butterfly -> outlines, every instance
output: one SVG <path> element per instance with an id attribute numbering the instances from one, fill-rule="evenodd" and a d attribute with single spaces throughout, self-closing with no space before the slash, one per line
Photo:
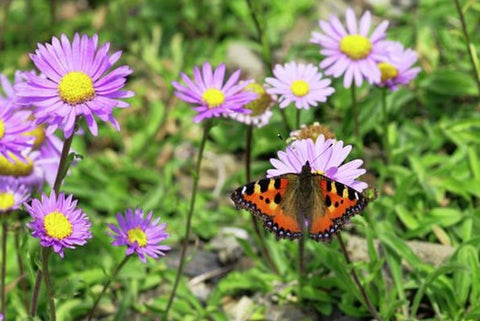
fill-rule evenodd
<path id="1" fill-rule="evenodd" d="M 237 188 L 230 196 L 237 209 L 245 209 L 261 219 L 266 229 L 272 232 L 279 238 L 296 239 L 301 238 L 304 232 L 308 232 L 310 238 L 317 241 L 329 241 L 353 215 L 361 213 L 364 209 L 375 197 L 363 194 L 348 186 L 317 173 L 313 173 L 309 161 L 303 165 L 300 173 L 290 173 L 258 180 Z"/>

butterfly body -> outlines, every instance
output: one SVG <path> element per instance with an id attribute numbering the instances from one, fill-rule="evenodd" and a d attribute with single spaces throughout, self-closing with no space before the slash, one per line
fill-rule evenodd
<path id="1" fill-rule="evenodd" d="M 308 233 L 309 237 L 317 241 L 328 240 L 355 214 L 360 213 L 367 205 L 370 199 L 350 187 L 317 173 L 312 173 L 311 165 L 307 161 L 300 173 L 291 173 L 269 178 L 262 179 L 248 184 L 237 189 L 231 194 L 231 198 L 235 204 L 237 209 L 246 209 L 259 218 L 263 220 L 264 226 L 279 238 L 297 239 Z"/>

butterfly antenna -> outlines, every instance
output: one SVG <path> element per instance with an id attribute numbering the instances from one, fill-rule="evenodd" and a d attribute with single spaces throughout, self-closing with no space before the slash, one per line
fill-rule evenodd
<path id="1" fill-rule="evenodd" d="M 297 154 L 297 153 L 294 148 L 287 144 L 286 139 L 285 141 L 281 134 L 277 134 L 278 138 L 284 143 L 286 150 L 289 150 L 291 154 L 295 157 L 298 162 L 303 165 L 301 160 L 299 158 Z"/>

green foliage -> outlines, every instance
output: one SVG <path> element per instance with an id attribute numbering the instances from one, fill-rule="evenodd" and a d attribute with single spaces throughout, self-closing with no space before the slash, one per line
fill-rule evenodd
<path id="1" fill-rule="evenodd" d="M 374 6 L 371 12 L 380 18 L 391 20 L 389 39 L 401 41 L 418 52 L 422 71 L 414 83 L 387 95 L 388 125 L 383 124 L 380 89 L 365 85 L 358 90 L 361 130 L 365 146 L 363 154 L 356 145 L 350 157 L 364 159 L 370 185 L 379 189 L 379 195 L 362 217 L 353 219 L 349 233 L 362 236 L 366 253 L 362 260 L 347 265 L 336 240 L 326 244 L 307 241 L 307 280 L 302 290 L 302 302 L 298 302 L 297 244 L 267 235 L 267 248 L 280 274 L 273 273 L 255 244 L 239 238 L 248 267 L 238 264 L 225 274 L 205 282 L 213 289 L 206 300 L 198 299 L 183 277 L 171 314 L 172 320 L 230 320 L 224 307 L 246 295 L 254 301 L 249 314 L 251 320 L 264 320 L 270 303 L 274 308 L 294 305 L 314 319 L 341 314 L 370 319 L 370 314 L 351 275 L 352 268 L 356 272 L 368 296 L 383 320 L 480 320 L 480 238 L 475 234 L 480 228 L 480 130 L 479 93 L 458 16 L 452 0 L 421 0 L 408 9 Z M 0 60 L 3 73 L 12 76 L 16 69 L 33 69 L 27 55 L 40 43 L 62 33 L 71 36 L 74 32 L 99 33 L 100 42 L 110 41 L 114 49 L 123 51 L 122 64 L 129 64 L 134 71 L 127 86 L 137 94 L 130 101 L 131 107 L 115 114 L 123 130 L 119 133 L 101 123 L 98 138 L 88 134 L 75 137 L 73 146 L 78 156 L 61 190 L 75 195 L 94 223 L 93 238 L 88 245 L 66 253 L 65 259 L 51 257 L 58 321 L 84 320 L 107 277 L 124 257 L 124 249 L 111 247 L 105 224 L 114 222 L 114 215 L 125 208 L 139 206 L 153 211 L 168 223 L 169 245 L 178 250 L 184 232 L 194 160 L 201 135 L 200 125 L 192 124 L 193 110 L 174 97 L 171 81 L 207 60 L 216 65 L 225 60 L 231 43 L 240 42 L 260 57 L 262 49 L 246 1 L 198 0 L 59 1 L 19 0 L 3 5 Z M 237 226 L 253 233 L 248 213 L 234 211 L 228 197 L 231 190 L 244 183 L 245 125 L 220 119 L 210 133 L 201 181 L 193 223 L 194 243 L 207 246 L 223 226 Z M 100 310 L 108 320 L 156 320 L 164 312 L 175 276 L 174 265 L 163 258 L 145 265 L 135 259 L 129 261 L 100 302 Z M 318 48 L 308 43 L 309 32 L 317 27 L 316 21 L 327 16 L 326 6 L 312 0 L 262 1 L 256 4 L 261 11 L 267 39 L 273 51 L 275 63 L 297 60 L 319 63 Z M 355 142 L 349 91 L 343 88 L 341 79 L 332 80 L 336 91 L 327 104 L 302 112 L 303 123 L 318 121 L 329 126 L 338 138 L 348 144 Z M 269 167 L 268 160 L 285 147 L 276 135 L 289 136 L 276 109 L 270 125 L 254 131 L 252 177 L 261 177 Z M 25 296 L 19 285 L 15 246 L 9 232 L 7 267 L 7 320 L 28 320 L 28 314 L 23 304 Z M 20 226 L 19 253 L 25 265 L 24 279 L 30 291 L 35 279 L 39 244 Z M 480 2 L 462 1 L 473 54 L 480 52 Z M 419 253 L 413 240 L 450 248 L 453 254 L 435 263 Z M 38 310 L 40 319 L 47 320 L 47 294 L 42 289 Z M 388 164 L 382 144 L 384 136 L 393 150 Z M 9 220 L 12 226 L 29 221 L 24 213 Z M 57 3 L 55 23 L 49 16 L 51 3 Z M 287 118 L 293 119 L 296 111 L 287 108 Z M 222 155 L 232 156 L 226 160 L 220 159 Z"/>

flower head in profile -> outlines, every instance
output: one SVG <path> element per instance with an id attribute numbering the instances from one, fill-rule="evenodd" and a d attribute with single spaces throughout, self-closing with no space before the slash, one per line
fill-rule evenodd
<path id="1" fill-rule="evenodd" d="M 12 177 L 0 176 L 0 213 L 5 213 L 14 210 L 18 209 L 30 196 L 30 190 L 24 185 L 19 183 L 16 179 Z"/>
<path id="2" fill-rule="evenodd" d="M 248 114 L 236 112 L 229 113 L 228 116 L 233 119 L 240 122 L 248 125 L 252 125 L 260 128 L 268 124 L 269 120 L 273 114 L 271 110 L 273 103 L 273 99 L 271 95 L 266 92 L 265 88 L 261 85 L 257 83 L 251 83 L 243 90 L 255 93 L 259 96 L 256 99 L 244 105 L 244 108 L 252 111 Z"/>
<path id="3" fill-rule="evenodd" d="M 355 179 L 364 174 L 367 170 L 360 168 L 364 161 L 358 159 L 342 164 L 349 154 L 352 148 L 351 145 L 344 146 L 342 141 L 337 141 L 333 139 L 325 139 L 324 135 L 319 135 L 315 142 L 311 139 L 295 140 L 285 152 L 281 151 L 278 152 L 278 158 L 272 158 L 270 161 L 274 168 L 267 171 L 267 177 L 271 177 L 289 173 L 300 173 L 303 165 L 309 162 L 313 172 L 322 174 L 333 180 L 340 182 L 360 192 L 369 186 L 364 182 Z"/>
<path id="4" fill-rule="evenodd" d="M 327 139 L 335 139 L 335 135 L 333 134 L 327 126 L 323 125 L 318 122 L 314 122 L 313 124 L 309 125 L 301 125 L 300 129 L 292 131 L 289 138 L 286 142 L 297 140 L 310 139 L 316 141 L 319 136 L 322 135 Z"/>
<path id="5" fill-rule="evenodd" d="M 346 89 L 350 87 L 354 81 L 357 87 L 361 86 L 364 79 L 371 84 L 376 83 L 380 81 L 380 72 L 376 64 L 383 59 L 383 54 L 378 45 L 386 36 L 386 30 L 388 26 L 388 21 L 383 21 L 370 35 L 371 23 L 371 14 L 367 10 L 362 16 L 358 24 L 353 10 L 350 7 L 346 12 L 346 22 L 347 28 L 345 28 L 336 16 L 331 16 L 329 21 L 320 20 L 319 23 L 322 33 L 317 32 L 313 32 L 310 42 L 321 45 L 320 53 L 326 58 L 320 63 L 320 68 L 325 69 L 325 75 L 332 75 L 337 78 L 344 74 L 343 82 Z"/>
<path id="6" fill-rule="evenodd" d="M 53 190 L 49 197 L 42 193 L 41 199 L 34 199 L 30 205 L 26 204 L 25 205 L 33 220 L 27 224 L 27 227 L 32 230 L 32 236 L 39 239 L 42 247 L 52 247 L 54 252 L 58 254 L 63 258 L 64 256 L 64 248 L 68 248 L 73 249 L 77 246 L 84 245 L 92 236 L 90 231 L 91 225 L 90 220 L 82 210 L 77 207 L 77 200 L 73 200 L 71 193 L 67 198 L 64 193 L 59 193 L 58 199 Z"/>
<path id="7" fill-rule="evenodd" d="M 415 78 L 420 71 L 420 67 L 412 67 L 417 61 L 417 53 L 411 49 L 405 49 L 401 43 L 394 41 L 384 41 L 380 44 L 384 49 L 386 53 L 385 59 L 378 63 L 381 74 L 381 80 L 378 85 L 381 87 L 387 87 L 393 91 L 397 90 L 398 85 L 407 85 L 411 80 Z"/>
<path id="8" fill-rule="evenodd" d="M 174 94 L 183 101 L 194 105 L 194 110 L 198 112 L 194 119 L 194 122 L 199 122 L 206 118 L 225 116 L 232 112 L 243 113 L 251 113 L 251 111 L 243 108 L 246 104 L 257 98 L 257 94 L 250 91 L 243 91 L 249 82 L 238 83 L 241 71 L 237 70 L 231 75 L 225 83 L 224 82 L 226 68 L 225 64 L 221 64 L 214 71 L 208 62 L 204 62 L 201 70 L 197 67 L 194 68 L 194 77 L 193 82 L 185 73 L 180 74 L 185 86 L 173 80 L 172 84 L 176 90 Z"/>
<path id="9" fill-rule="evenodd" d="M 310 64 L 304 64 L 293 62 L 282 65 L 276 65 L 273 71 L 275 78 L 269 77 L 264 80 L 271 86 L 266 91 L 272 95 L 279 95 L 279 108 L 285 108 L 293 102 L 298 109 L 309 109 L 310 106 L 315 106 L 320 102 L 326 102 L 327 98 L 335 91 L 334 88 L 330 87 L 331 79 L 322 79 L 322 75 L 314 65 Z"/>
<path id="10" fill-rule="evenodd" d="M 126 77 L 133 72 L 128 66 L 123 66 L 110 70 L 119 59 L 121 55 L 120 51 L 109 55 L 110 43 L 105 44 L 98 48 L 98 35 L 89 38 L 86 34 L 80 35 L 76 33 L 71 43 L 66 35 L 62 34 L 60 38 L 52 37 L 51 43 L 39 44 L 35 54 L 30 55 L 33 62 L 43 75 L 24 73 L 27 80 L 14 86 L 20 103 L 35 106 L 34 115 L 37 123 L 45 123 L 62 129 L 66 138 L 73 134 L 75 121 L 78 116 L 83 116 L 91 133 L 97 135 L 98 130 L 94 115 L 105 122 L 109 122 L 119 131 L 119 126 L 113 115 L 114 107 L 125 108 L 130 105 L 119 99 L 133 97 L 133 92 L 122 90 L 126 81 Z"/>
<path id="11" fill-rule="evenodd" d="M 131 209 L 125 210 L 125 216 L 120 213 L 116 215 L 118 226 L 111 224 L 107 224 L 110 229 L 108 233 L 114 240 L 111 245 L 118 246 L 127 245 L 126 255 L 130 255 L 136 253 L 141 261 L 146 263 L 146 256 L 157 258 L 165 255 L 165 251 L 170 249 L 170 247 L 159 244 L 170 236 L 165 232 L 166 223 L 159 224 L 160 218 L 152 219 L 153 211 L 149 212 L 145 218 L 144 210 L 137 207 L 135 210 Z"/>

